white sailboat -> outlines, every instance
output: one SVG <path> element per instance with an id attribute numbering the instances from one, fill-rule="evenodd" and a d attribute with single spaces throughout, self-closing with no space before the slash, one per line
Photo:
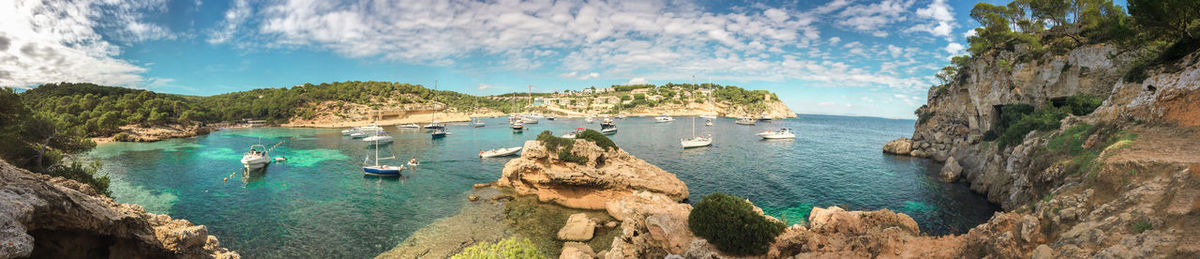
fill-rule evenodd
<path id="1" fill-rule="evenodd" d="M 370 155 L 365 159 L 363 167 L 364 174 L 380 176 L 400 176 L 401 172 L 404 168 L 403 165 L 395 166 L 384 164 L 380 164 L 380 161 L 386 159 L 395 159 L 394 153 L 391 157 L 385 157 L 383 158 L 379 157 L 379 152 L 380 148 L 376 148 L 374 154 L 375 160 L 373 165 L 368 165 L 367 163 L 370 159 Z M 377 145 L 380 143 L 374 143 Z"/>
<path id="2" fill-rule="evenodd" d="M 681 139 L 681 145 L 684 149 L 700 147 L 709 146 L 712 144 L 713 139 L 711 135 L 703 136 L 697 136 L 695 133 L 695 117 L 693 117 L 692 122 L 692 136 L 689 138 L 685 138 Z"/>
<path id="3" fill-rule="evenodd" d="M 445 124 L 439 124 L 436 119 L 437 111 L 436 106 L 433 113 L 431 116 L 431 124 L 426 126 L 426 128 L 432 128 L 433 130 L 430 137 L 434 139 L 443 138 L 450 133 L 445 130 Z M 438 95 L 437 88 L 437 82 L 435 79 L 435 86 L 434 92 L 435 94 L 434 99 L 435 103 Z"/>

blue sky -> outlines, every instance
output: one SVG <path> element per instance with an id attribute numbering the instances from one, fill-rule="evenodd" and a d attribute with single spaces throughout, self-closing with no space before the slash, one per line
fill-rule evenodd
<path id="1" fill-rule="evenodd" d="M 72 81 L 125 86 L 178 94 L 207 95 L 258 88 L 350 80 L 394 81 L 430 85 L 437 79 L 441 88 L 480 95 L 524 90 L 528 84 L 545 91 L 645 82 L 660 84 L 693 80 L 775 91 L 795 112 L 909 118 L 923 102 L 936 70 L 948 64 L 948 57 L 962 54 L 966 33 L 977 25 L 967 16 L 975 1 L 924 0 L 740 1 L 443 1 L 202 0 L 68 1 L 15 1 L 0 2 L 0 86 L 24 88 L 47 82 Z"/>

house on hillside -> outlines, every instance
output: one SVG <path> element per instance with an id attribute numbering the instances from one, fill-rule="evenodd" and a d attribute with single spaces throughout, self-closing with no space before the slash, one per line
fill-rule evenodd
<path id="1" fill-rule="evenodd" d="M 649 92 L 650 88 L 639 88 L 637 89 L 633 89 L 631 92 L 631 94 L 646 94 Z"/>

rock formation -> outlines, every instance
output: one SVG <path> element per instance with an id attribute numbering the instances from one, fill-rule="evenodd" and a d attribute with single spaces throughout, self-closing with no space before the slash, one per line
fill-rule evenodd
<path id="1" fill-rule="evenodd" d="M 587 241 L 592 239 L 594 231 L 595 231 L 596 223 L 587 217 L 587 215 L 583 213 L 578 213 L 570 216 L 563 228 L 561 228 L 557 234 L 558 240 L 569 241 Z"/>
<path id="2" fill-rule="evenodd" d="M 606 150 L 587 140 L 577 139 L 572 150 L 573 154 L 586 157 L 588 161 L 584 164 L 560 161 L 556 152 L 550 152 L 538 141 L 526 141 L 521 157 L 510 161 L 504 167 L 502 177 L 495 182 L 497 186 L 510 187 L 523 194 L 536 194 L 542 202 L 553 202 L 567 207 L 598 210 L 606 208 L 605 202 L 632 194 L 636 191 L 647 191 L 662 194 L 674 201 L 681 201 L 687 198 L 688 192 L 686 185 L 672 174 L 642 160 L 638 159 L 619 149 Z"/>
<path id="3" fill-rule="evenodd" d="M 172 219 L 168 216 L 146 213 L 141 206 L 115 203 L 111 198 L 100 195 L 89 186 L 71 180 L 32 173 L 0 160 L 0 258 L 26 257 L 45 258 L 240 258 L 238 254 L 221 247 L 216 237 L 209 235 L 205 227 L 194 225 L 185 220 Z"/>

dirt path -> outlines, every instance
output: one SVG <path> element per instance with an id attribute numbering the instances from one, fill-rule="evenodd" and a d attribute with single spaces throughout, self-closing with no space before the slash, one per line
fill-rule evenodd
<path id="1" fill-rule="evenodd" d="M 1132 144 L 1117 151 L 1109 158 L 1109 162 L 1153 161 L 1173 163 L 1200 163 L 1200 127 L 1163 127 L 1138 127 L 1128 131 L 1138 134 Z"/>

